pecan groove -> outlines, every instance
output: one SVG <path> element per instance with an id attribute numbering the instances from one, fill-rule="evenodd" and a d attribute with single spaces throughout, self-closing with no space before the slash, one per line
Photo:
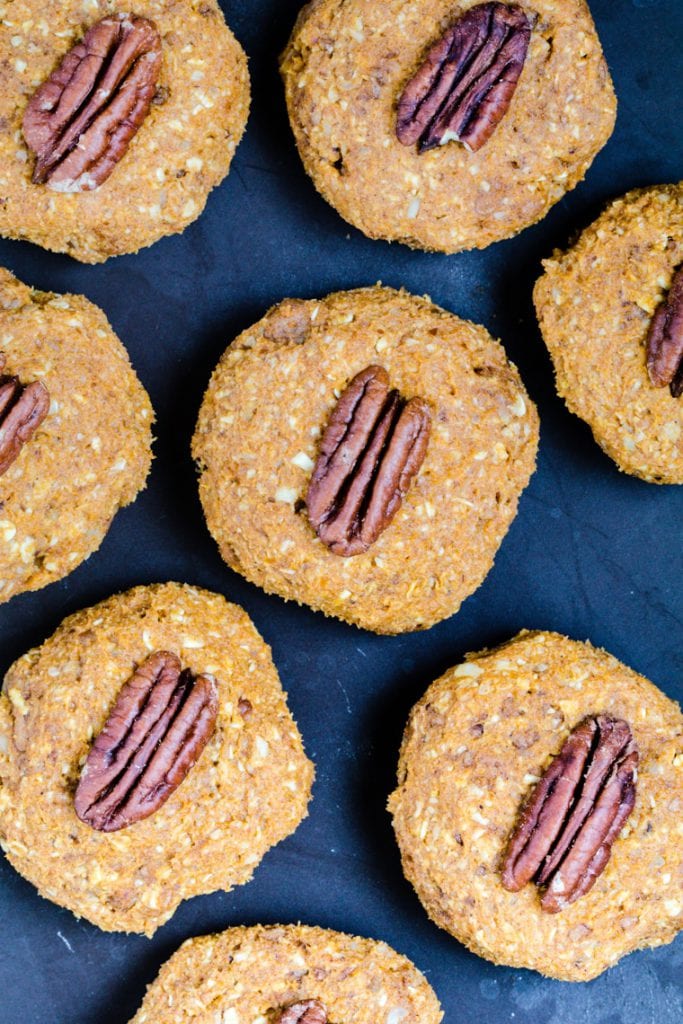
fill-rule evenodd
<path id="1" fill-rule="evenodd" d="M 275 1019 L 275 1024 L 327 1024 L 327 1012 L 323 1004 L 319 1001 L 314 999 L 302 1001 L 292 1004 L 281 1011 L 279 1016 Z"/>
<path id="2" fill-rule="evenodd" d="M 354 377 L 341 396 L 325 430 L 306 498 L 309 520 L 320 538 L 333 553 L 347 557 L 367 551 L 391 522 L 425 457 L 431 425 L 431 416 L 427 403 L 419 397 L 405 402 L 395 389 L 390 389 L 388 374 L 382 367 L 371 365 Z"/>
<path id="3" fill-rule="evenodd" d="M 161 63 L 161 40 L 156 27 L 147 19 L 121 13 L 104 18 L 91 27 L 82 40 L 68 52 L 58 67 L 30 98 L 23 119 L 23 133 L 29 147 L 36 156 L 32 180 L 63 192 L 89 191 L 99 187 L 111 174 L 147 115 L 154 97 Z"/>
<path id="4" fill-rule="evenodd" d="M 98 831 L 112 832 L 128 826 L 145 818 L 159 809 L 182 782 L 199 757 L 214 730 L 218 708 L 218 700 L 213 678 L 207 675 L 193 676 L 189 670 L 183 670 L 177 656 L 160 650 L 149 656 L 122 688 L 102 730 L 95 740 L 87 757 L 75 795 L 74 805 L 77 816 Z"/>
<path id="5" fill-rule="evenodd" d="M 675 399 L 683 395 L 683 265 L 675 272 L 668 294 L 656 311 L 651 321 L 647 339 L 647 368 L 651 383 L 658 387 L 669 386 L 671 394 Z"/>
<path id="6" fill-rule="evenodd" d="M 41 381 L 35 381 L 23 386 L 17 377 L 2 374 L 6 361 L 4 354 L 0 353 L 0 477 L 6 472 L 19 455 L 22 448 L 31 439 L 49 411 L 50 399 L 46 386 Z"/>
<path id="7" fill-rule="evenodd" d="M 638 751 L 628 723 L 605 715 L 584 719 L 571 734 L 533 791 L 510 838 L 502 869 L 502 884 L 508 891 L 518 891 L 530 880 L 547 887 L 541 899 L 542 910 L 557 913 L 588 892 L 607 865 L 613 844 L 634 806 L 638 759 Z"/>
<path id="8" fill-rule="evenodd" d="M 406 146 L 417 143 L 420 153 L 456 139 L 474 153 L 487 142 L 508 110 L 526 59 L 532 28 L 523 9 L 519 5 L 488 1 L 470 8 L 454 22 L 430 49 L 418 70 L 405 87 L 398 102 L 396 132 L 399 141 Z"/>

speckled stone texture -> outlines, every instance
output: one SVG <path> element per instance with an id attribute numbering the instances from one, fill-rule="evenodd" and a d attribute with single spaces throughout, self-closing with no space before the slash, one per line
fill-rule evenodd
<path id="1" fill-rule="evenodd" d="M 346 1021 L 355 1024 L 439 1024 L 443 1016 L 437 998 L 425 978 L 409 960 L 382 943 L 312 926 L 259 926 L 248 928 L 233 928 L 222 933 L 186 941 L 162 968 L 158 978 L 150 985 L 142 1005 L 130 1024 L 175 1024 L 182 1019 L 202 1024 L 264 1024 L 275 1019 L 278 1011 L 296 1002 L 317 998 L 326 1008 L 329 1022 Z"/>
<path id="2" fill-rule="evenodd" d="M 612 134 L 616 109 L 615 96 L 590 13 L 584 0 L 522 0 L 521 5 L 533 27 L 528 55 L 510 107 L 490 140 L 475 154 L 456 141 L 421 154 L 399 142 L 395 134 L 397 101 L 431 46 L 454 20 L 479 0 L 314 0 L 301 12 L 281 62 L 290 119 L 302 160 L 318 191 L 350 222 L 370 237 L 401 241 L 414 247 L 449 252 L 483 247 L 514 234 L 543 217 L 550 207 L 582 179 L 595 156 Z"/>
<path id="3" fill-rule="evenodd" d="M 201 471 L 200 494 L 208 526 L 227 564 L 266 590 L 383 634 L 425 628 L 456 612 L 464 599 L 482 583 L 516 512 L 518 499 L 534 468 L 538 436 L 538 417 L 515 368 L 486 330 L 405 292 L 380 287 L 337 293 L 319 301 L 285 300 L 234 341 L 217 366 L 205 396 L 192 448 Z M 420 395 L 431 407 L 432 429 L 425 459 L 393 521 L 367 552 L 351 557 L 336 556 L 318 539 L 305 514 L 305 497 L 322 433 L 340 394 L 351 379 L 372 363 L 386 368 L 391 383 L 406 399 Z"/>
<path id="4" fill-rule="evenodd" d="M 411 713 L 401 749 L 397 788 L 389 802 L 405 873 L 432 919 L 479 955 L 499 964 L 531 968 L 551 977 L 569 981 L 591 980 L 634 949 L 669 943 L 683 926 L 683 717 L 678 706 L 648 681 L 603 651 L 552 633 L 526 632 L 497 649 L 473 654 L 434 683 Z M 574 727 L 586 716 L 602 712 L 629 722 L 640 753 L 636 805 L 612 849 L 611 859 L 590 892 L 558 914 L 542 912 L 537 888 L 530 884 L 517 893 L 506 892 L 500 880 L 501 860 L 522 803 Z"/>
<path id="5" fill-rule="evenodd" d="M 0 477 L 0 603 L 23 591 L 38 589 L 69 574 L 100 545 L 117 510 L 133 501 L 144 485 L 150 468 L 153 413 L 149 400 L 130 364 L 128 355 L 101 310 L 82 296 L 46 293 L 32 290 L 0 267 L 0 350 L 6 358 L 3 374 L 17 376 L 23 385 L 38 379 L 47 386 L 51 401 L 49 412 L 32 439 L 22 449 L 16 461 Z"/>
<path id="6" fill-rule="evenodd" d="M 15 662 L 6 675 L 0 701 L 0 842 L 10 862 L 46 897 L 108 931 L 136 931 L 150 935 L 171 916 L 182 899 L 247 882 L 267 850 L 294 830 L 305 815 L 313 776 L 268 649 L 244 611 L 215 594 L 171 583 L 133 589 L 68 618 L 50 639 Z M 220 706 L 215 732 L 189 774 L 158 811 L 146 819 L 115 833 L 97 832 L 77 818 L 72 797 L 92 740 L 100 731 L 121 688 L 141 662 L 155 650 L 170 650 L 196 675 L 207 672 L 215 677 Z M 237 705 L 242 698 L 251 704 L 247 714 Z"/>
<path id="7" fill-rule="evenodd" d="M 655 483 L 683 483 L 683 398 L 673 398 L 668 387 L 654 387 L 649 378 L 646 365 L 647 337 L 653 314 L 668 293 L 674 273 L 683 259 L 683 184 L 638 189 L 613 202 L 565 253 L 558 251 L 544 263 L 544 273 L 534 289 L 534 300 L 543 336 L 554 362 L 557 388 L 570 410 L 588 423 L 598 443 L 623 471 Z"/>
<path id="8" fill-rule="evenodd" d="M 137 0 L 132 7 L 126 0 L 9 0 L 0 2 L 0 235 L 30 240 L 48 249 L 64 252 L 86 263 L 97 263 L 117 254 L 133 252 L 169 234 L 181 231 L 201 214 L 210 190 L 225 177 L 245 126 L 249 107 L 249 82 L 245 55 L 229 29 L 215 0 Z M 156 97 L 151 110 L 111 177 L 93 192 L 61 193 L 31 182 L 33 160 L 20 131 L 27 102 L 88 28 L 107 15 L 128 10 L 155 23 L 162 40 L 162 64 Z"/>

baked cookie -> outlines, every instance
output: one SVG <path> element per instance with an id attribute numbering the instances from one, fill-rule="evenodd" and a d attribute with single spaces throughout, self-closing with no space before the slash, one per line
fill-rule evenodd
<path id="1" fill-rule="evenodd" d="M 538 418 L 514 367 L 487 331 L 406 292 L 377 287 L 333 294 L 319 301 L 285 300 L 234 341 L 217 366 L 204 399 L 192 446 L 201 471 L 200 494 L 208 526 L 228 565 L 264 589 L 382 634 L 426 628 L 457 611 L 462 601 L 480 585 L 515 514 L 518 499 L 534 468 L 538 436 Z"/>
<path id="2" fill-rule="evenodd" d="M 450 252 L 484 247 L 541 219 L 552 205 L 579 182 L 614 128 L 616 101 L 595 28 L 585 0 L 506 0 L 506 4 L 457 0 L 313 0 L 303 8 L 281 61 L 290 119 L 302 160 L 317 189 L 344 218 L 370 237 L 400 241 L 417 248 Z"/>
<path id="3" fill-rule="evenodd" d="M 220 934 L 190 939 L 169 959 L 148 989 L 141 1007 L 131 1024 L 166 1024 L 191 1018 L 199 1024 L 269 1021 L 275 1024 L 323 1024 L 343 1021 L 347 1024 L 439 1024 L 443 1016 L 437 998 L 425 978 L 408 959 L 385 944 L 317 927 L 295 926 L 234 927 Z"/>
<path id="4" fill-rule="evenodd" d="M 201 214 L 210 190 L 224 179 L 245 126 L 249 105 L 249 82 L 245 54 L 226 25 L 216 0 L 137 0 L 132 5 L 119 0 L 83 4 L 80 0 L 16 0 L 4 11 L 0 39 L 0 234 L 25 239 L 88 263 L 101 262 L 114 255 L 133 252 L 166 235 L 182 231 Z"/>
<path id="5" fill-rule="evenodd" d="M 99 547 L 117 510 L 133 501 L 144 485 L 150 467 L 153 414 L 149 399 L 131 367 L 128 356 L 102 311 L 82 296 L 38 292 L 17 281 L 7 270 L 0 269 L 0 603 L 23 591 L 38 589 L 67 575 Z"/>
<path id="6" fill-rule="evenodd" d="M 467 660 L 435 681 L 411 714 L 401 750 L 398 787 L 388 801 L 405 871 L 430 917 L 477 954 L 496 963 L 533 969 L 565 981 L 592 979 L 632 950 L 670 942 L 683 925 L 681 810 L 683 806 L 683 717 L 678 706 L 648 681 L 600 649 L 548 632 L 524 632 L 500 648 L 466 656 Z M 545 892 L 528 883 L 535 877 Z"/>
<path id="7" fill-rule="evenodd" d="M 623 471 L 656 483 L 683 483 L 683 274 L 678 270 L 683 260 L 683 185 L 663 185 L 633 191 L 612 203 L 565 254 L 559 251 L 543 263 L 545 272 L 535 285 L 534 300 L 542 334 L 554 362 L 557 389 L 570 410 L 589 424 L 598 443 Z"/>
<path id="8" fill-rule="evenodd" d="M 137 588 L 67 618 L 50 639 L 15 662 L 6 675 L 0 701 L 0 841 L 12 865 L 47 898 L 108 931 L 153 932 L 171 916 L 182 899 L 245 883 L 269 848 L 292 832 L 306 814 L 313 772 L 288 709 L 270 653 L 245 612 L 213 593 L 171 583 Z M 209 695 L 201 707 L 194 699 L 202 686 Z"/>

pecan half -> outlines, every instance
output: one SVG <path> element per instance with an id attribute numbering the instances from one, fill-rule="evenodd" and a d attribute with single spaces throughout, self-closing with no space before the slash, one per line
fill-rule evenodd
<path id="1" fill-rule="evenodd" d="M 671 396 L 677 398 L 683 395 L 683 265 L 675 273 L 667 296 L 657 309 L 651 322 L 647 340 L 647 368 L 651 383 L 658 387 L 670 386 Z"/>
<path id="2" fill-rule="evenodd" d="M 69 51 L 57 68 L 29 101 L 23 119 L 23 133 L 29 147 L 36 156 L 32 180 L 64 193 L 95 190 L 107 179 L 126 152 L 130 142 L 146 117 L 155 94 L 161 62 L 161 40 L 156 27 L 147 19 L 121 13 L 104 18 L 90 28 L 82 40 Z"/>
<path id="3" fill-rule="evenodd" d="M 39 380 L 24 386 L 16 376 L 1 375 L 7 361 L 5 355 L 0 352 L 0 476 L 6 472 L 18 456 L 23 446 L 31 439 L 49 411 L 50 399 L 46 386 Z"/>
<path id="4" fill-rule="evenodd" d="M 519 5 L 488 1 L 470 8 L 450 26 L 442 37 L 432 46 L 420 68 L 406 86 L 398 102 L 396 133 L 399 141 L 405 145 L 417 143 L 420 153 L 456 139 L 472 152 L 480 149 L 489 139 L 508 110 L 526 59 L 532 28 L 523 9 Z"/>
<path id="5" fill-rule="evenodd" d="M 427 403 L 419 397 L 405 402 L 395 389 L 390 389 L 388 374 L 382 367 L 371 365 L 354 377 L 341 396 L 325 430 L 306 498 L 309 520 L 320 538 L 336 555 L 349 556 L 367 551 L 391 522 L 425 457 L 431 425 L 431 416 Z"/>
<path id="6" fill-rule="evenodd" d="M 171 652 L 159 651 L 149 656 L 122 688 L 102 730 L 95 740 L 86 760 L 75 795 L 74 804 L 78 817 L 98 831 L 112 832 L 128 826 L 147 817 L 160 808 L 185 778 L 213 734 L 218 710 L 218 698 L 213 678 L 207 675 L 193 676 Z"/>
<path id="7" fill-rule="evenodd" d="M 557 913 L 589 891 L 608 862 L 613 844 L 634 806 L 639 754 L 628 723 L 605 715 L 585 719 L 570 735 L 534 790 L 509 841 L 502 869 L 502 883 L 510 891 L 517 891 L 532 879 L 547 888 L 541 899 L 542 910 Z"/>
<path id="8" fill-rule="evenodd" d="M 327 1024 L 327 1012 L 323 1004 L 317 1000 L 307 1000 L 292 1004 L 281 1011 L 279 1016 L 275 1020 L 274 1024 Z"/>

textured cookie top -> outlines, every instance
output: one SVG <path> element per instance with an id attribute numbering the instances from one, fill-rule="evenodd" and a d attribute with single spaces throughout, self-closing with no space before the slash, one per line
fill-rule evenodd
<path id="1" fill-rule="evenodd" d="M 151 460 L 152 407 L 131 366 L 128 356 L 102 311 L 83 297 L 36 292 L 18 281 L 8 271 L 0 269 L 0 351 L 6 360 L 2 374 L 16 376 L 25 384 L 40 379 L 47 387 L 51 402 L 48 414 L 14 463 L 0 477 L 0 602 L 24 590 L 35 590 L 66 575 L 98 548 L 115 513 L 133 500 L 145 483 Z"/>
<path id="2" fill-rule="evenodd" d="M 569 409 L 588 423 L 597 441 L 622 470 L 656 483 L 683 483 L 683 399 L 673 397 L 668 387 L 655 387 L 649 379 L 646 364 L 646 342 L 653 315 L 670 288 L 674 272 L 683 260 L 683 185 L 663 185 L 631 192 L 611 204 L 566 253 L 556 252 L 544 265 L 545 272 L 535 286 L 534 299 L 543 336 L 554 361 L 558 393 L 564 398 Z"/>
<path id="3" fill-rule="evenodd" d="M 534 468 L 538 434 L 537 414 L 503 348 L 480 326 L 468 323 L 422 299 L 384 287 L 332 294 L 321 301 L 286 300 L 234 341 L 215 370 L 200 415 L 192 452 L 202 468 L 200 493 L 209 527 L 229 565 L 263 588 L 377 632 L 394 633 L 426 627 L 454 613 L 485 576 L 516 511 L 518 497 Z M 431 407 L 432 427 L 425 459 L 391 524 L 367 552 L 348 558 L 333 554 L 315 535 L 305 512 L 305 497 L 323 431 L 340 394 L 352 378 L 370 364 L 380 364 L 404 399 L 420 396 Z"/>
<path id="4" fill-rule="evenodd" d="M 436 681 L 412 711 L 401 749 L 398 786 L 389 803 L 406 873 L 432 919 L 478 954 L 499 963 L 536 969 L 544 974 L 566 980 L 588 980 L 634 949 L 669 942 L 683 925 L 682 854 L 683 764 L 683 720 L 679 707 L 648 681 L 603 651 L 552 633 L 524 633 L 498 649 L 474 654 Z M 635 808 L 613 846 L 610 861 L 590 892 L 556 915 L 542 912 L 537 888 L 530 884 L 514 894 L 503 889 L 500 873 L 502 857 L 523 801 L 576 725 L 585 717 L 600 713 L 629 722 L 640 754 Z"/>
<path id="5" fill-rule="evenodd" d="M 313 773 L 287 706 L 269 650 L 242 609 L 209 592 L 171 583 L 134 589 L 68 618 L 48 641 L 20 658 L 7 673 L 0 701 L 0 839 L 11 863 L 48 898 L 107 930 L 153 933 L 185 898 L 246 882 L 268 848 L 292 832 L 306 813 Z M 75 816 L 73 794 L 94 736 L 99 734 L 120 690 L 137 666 L 156 650 L 172 651 L 194 674 L 209 673 L 215 678 L 219 703 L 216 731 L 191 771 L 162 807 L 149 817 L 115 833 L 98 832 Z"/>
<path id="6" fill-rule="evenodd" d="M 0 234 L 30 240 L 49 249 L 64 252 L 91 264 L 121 253 L 132 252 L 168 234 L 181 231 L 201 213 L 209 191 L 225 177 L 245 126 L 249 103 L 249 82 L 245 55 L 228 28 L 216 0 L 137 0 L 132 5 L 124 1 L 92 0 L 84 4 L 77 0 L 17 0 L 6 4 L 0 1 L 0 123 L 3 128 L 0 138 Z M 105 16 L 126 11 L 153 22 L 162 38 L 162 62 L 157 91 L 151 109 L 110 178 L 94 191 L 73 194 L 54 191 L 44 185 L 31 184 L 33 162 L 22 133 L 22 120 L 28 100 L 90 27 Z"/>
<path id="7" fill-rule="evenodd" d="M 520 4 L 532 26 L 528 55 L 509 109 L 490 140 L 475 154 L 455 141 L 420 154 L 415 146 L 402 145 L 395 136 L 398 98 L 432 46 L 452 21 L 476 4 L 477 0 L 314 0 L 302 10 L 282 62 L 289 114 L 302 159 L 317 188 L 341 215 L 369 236 L 398 240 L 416 247 L 451 252 L 485 245 L 513 234 L 544 216 L 550 206 L 576 185 L 613 130 L 616 101 L 593 23 L 585 0 L 525 0 Z"/>
<path id="8" fill-rule="evenodd" d="M 326 1006 L 329 1022 L 349 1024 L 439 1024 L 443 1016 L 437 998 L 424 977 L 406 957 L 400 955 L 384 943 L 315 927 L 295 926 L 232 928 L 220 934 L 187 940 L 162 968 L 158 978 L 150 985 L 142 1005 L 131 1024 L 164 1024 L 191 1019 L 199 1024 L 246 1024 L 273 1019 L 278 1010 L 299 1001 L 317 999 Z"/>

